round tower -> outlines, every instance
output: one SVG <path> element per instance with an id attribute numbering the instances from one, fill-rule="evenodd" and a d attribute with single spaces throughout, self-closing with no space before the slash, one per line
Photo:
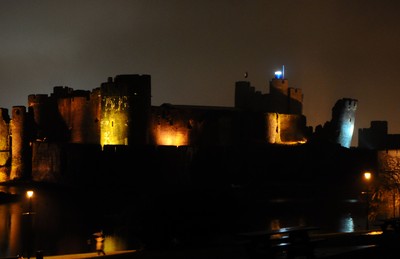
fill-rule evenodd
<path id="1" fill-rule="evenodd" d="M 29 154 L 29 147 L 27 129 L 27 115 L 25 106 L 13 106 L 12 110 L 11 125 L 11 139 L 12 137 L 11 146 L 11 167 L 10 180 L 22 178 L 27 174 Z"/>
<path id="2" fill-rule="evenodd" d="M 2 108 L 0 108 L 0 182 L 3 182 L 8 180 L 10 171 L 10 167 L 9 163 L 11 158 L 10 145 L 10 118 L 8 113 L 8 109 Z"/>
<path id="3" fill-rule="evenodd" d="M 288 80 L 282 77 L 275 74 L 275 77 L 271 80 L 269 85 L 270 87 L 269 91 L 270 99 L 270 106 L 269 110 L 273 112 L 282 113 L 289 113 L 288 100 L 288 91 L 289 87 Z"/>
<path id="4" fill-rule="evenodd" d="M 50 118 L 48 104 L 49 100 L 49 96 L 44 94 L 38 94 L 34 95 L 29 95 L 28 98 L 28 106 L 31 111 L 32 111 L 34 124 L 35 124 L 35 130 L 36 138 L 39 139 L 44 140 L 48 135 L 47 131 L 49 123 L 50 123 L 49 118 Z"/>

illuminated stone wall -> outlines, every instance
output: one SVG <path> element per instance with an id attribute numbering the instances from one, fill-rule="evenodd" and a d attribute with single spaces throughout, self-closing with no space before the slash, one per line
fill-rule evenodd
<path id="1" fill-rule="evenodd" d="M 270 94 L 261 94 L 246 81 L 236 83 L 235 107 L 218 107 L 164 104 L 160 106 L 151 106 L 151 77 L 147 75 L 117 75 L 91 91 L 75 90 L 71 88 L 58 86 L 51 95 L 29 95 L 28 100 L 28 118 L 19 118 L 18 107 L 15 111 L 15 124 L 12 129 L 13 140 L 13 167 L 13 177 L 19 177 L 22 170 L 25 145 L 31 143 L 33 148 L 32 161 L 32 169 L 35 179 L 53 179 L 45 176 L 53 171 L 56 179 L 62 164 L 59 160 L 62 155 L 53 145 L 60 143 L 128 147 L 148 145 L 161 146 L 223 147 L 253 144 L 267 144 L 292 145 L 306 142 L 306 118 L 301 113 L 303 97 L 301 89 L 289 88 L 287 79 L 273 79 L 270 83 Z M 26 133 L 26 124 L 29 120 L 29 134 Z M 7 157 L 0 157 L 0 161 L 7 161 Z"/>
<path id="2" fill-rule="evenodd" d="M 400 175 L 400 149 L 394 149 L 390 150 L 377 150 L 377 157 L 378 167 L 376 171 L 372 171 L 374 177 L 378 176 L 375 172 L 379 172 L 379 184 L 381 185 L 380 200 L 378 212 L 382 218 L 399 217 L 400 209 L 399 189 L 398 188 L 400 181 L 399 177 Z M 394 210 L 396 215 L 392 215 Z"/>
<path id="3" fill-rule="evenodd" d="M 9 134 L 10 130 L 10 118 L 8 113 L 8 109 L 1 108 L 0 111 L 0 182 L 3 182 L 9 179 L 9 168 L 10 170 L 9 164 L 11 161 L 10 142 L 10 138 Z"/>
<path id="4" fill-rule="evenodd" d="M 12 109 L 11 131 L 12 133 L 12 143 L 11 147 L 12 153 L 10 180 L 22 178 L 24 177 L 24 173 L 27 173 L 28 164 L 26 162 L 30 160 L 29 151 L 29 147 L 28 138 L 29 134 L 27 131 L 27 115 L 25 106 L 14 106 Z"/>
<path id="5" fill-rule="evenodd" d="M 355 114 L 357 107 L 358 101 L 354 99 L 346 98 L 338 100 L 332 110 L 332 128 L 334 136 L 333 137 L 336 143 L 337 143 L 344 147 L 348 148 L 351 146 L 351 142 L 353 135 L 354 131 L 355 119 Z"/>
<path id="6" fill-rule="evenodd" d="M 102 110 L 100 126 L 101 130 L 100 137 L 102 146 L 107 145 L 128 145 L 129 130 L 128 126 L 130 121 L 129 107 L 129 103 L 128 101 L 129 97 L 125 96 L 103 96 L 102 99 Z"/>
<path id="7" fill-rule="evenodd" d="M 193 117 L 190 113 L 186 112 L 182 112 L 181 110 L 162 107 L 160 109 L 153 108 L 154 113 L 152 115 L 152 139 L 154 139 L 154 145 L 169 145 L 178 146 L 189 145 L 193 144 L 190 138 L 191 132 L 201 130 L 201 124 L 197 121 L 195 121 Z"/>
<path id="8" fill-rule="evenodd" d="M 293 144 L 301 144 L 306 142 L 306 135 L 305 131 L 306 127 L 306 120 L 304 116 L 300 115 L 283 114 L 273 113 L 268 113 L 265 115 L 266 125 L 266 139 L 267 143 L 274 144 L 292 145 Z"/>
<path id="9" fill-rule="evenodd" d="M 232 145 L 238 141 L 236 124 L 237 122 L 237 111 L 227 108 L 227 109 L 211 107 L 194 106 L 176 105 L 164 104 L 159 107 L 152 107 L 151 126 L 151 144 L 156 145 L 166 145 L 181 146 L 186 145 L 201 146 L 208 145 L 212 146 L 225 145 Z"/>
<path id="10" fill-rule="evenodd" d="M 70 136 L 69 142 L 74 143 L 87 143 L 98 144 L 100 141 L 100 134 L 99 109 L 98 107 L 99 99 L 98 95 L 91 94 L 89 98 L 82 96 L 73 97 L 69 98 L 63 98 L 58 100 L 58 109 L 63 120 L 67 126 Z"/>
<path id="11" fill-rule="evenodd" d="M 377 151 L 377 154 L 379 171 L 385 172 L 390 171 L 394 171 L 399 172 L 400 170 L 400 149 L 395 149 L 393 150 L 383 150 Z"/>
<path id="12" fill-rule="evenodd" d="M 108 81 L 101 84 L 101 106 L 100 129 L 100 141 L 101 145 L 141 145 L 148 144 L 149 140 L 150 117 L 151 101 L 151 77 L 148 75 L 118 75 L 114 79 L 109 77 Z"/>

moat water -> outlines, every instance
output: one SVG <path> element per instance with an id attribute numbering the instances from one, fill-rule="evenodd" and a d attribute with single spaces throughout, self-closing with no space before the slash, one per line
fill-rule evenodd
<path id="1" fill-rule="evenodd" d="M 167 246 L 183 244 L 188 240 L 196 242 L 196 234 L 203 238 L 214 234 L 223 236 L 247 229 L 268 229 L 274 226 L 283 227 L 299 225 L 311 225 L 319 227 L 322 232 L 350 232 L 366 229 L 366 215 L 365 204 L 356 200 L 348 200 L 335 203 L 328 201 L 316 203 L 312 200 L 280 199 L 254 201 L 248 204 L 233 206 L 231 201 L 220 199 L 205 200 L 197 196 L 189 197 L 183 202 L 174 202 L 174 197 L 151 197 L 151 194 L 139 195 L 128 190 L 119 190 L 118 195 L 110 195 L 110 190 L 94 189 L 86 192 L 66 190 L 34 188 L 34 196 L 29 200 L 25 195 L 28 187 L 0 186 L 0 191 L 21 195 L 17 201 L 0 204 L 0 257 L 14 256 L 20 254 L 34 256 L 36 251 L 40 250 L 46 255 L 77 253 L 94 251 L 93 234 L 102 230 L 106 236 L 105 251 L 135 249 L 141 246 Z M 216 201 L 209 206 L 210 200 Z"/>

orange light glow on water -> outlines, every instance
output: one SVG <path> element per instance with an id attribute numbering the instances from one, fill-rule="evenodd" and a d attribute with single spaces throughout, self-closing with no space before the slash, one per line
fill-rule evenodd
<path id="1" fill-rule="evenodd" d="M 370 231 L 372 232 L 368 232 L 367 235 L 379 235 L 383 234 L 383 231 Z"/>
<path id="2" fill-rule="evenodd" d="M 304 144 L 308 142 L 305 140 L 301 140 L 297 141 L 283 141 L 278 144 L 287 145 L 293 145 Z"/>

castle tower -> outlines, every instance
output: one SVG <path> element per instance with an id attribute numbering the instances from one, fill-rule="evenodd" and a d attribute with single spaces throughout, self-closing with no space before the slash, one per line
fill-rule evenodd
<path id="1" fill-rule="evenodd" d="M 10 118 L 8 113 L 8 109 L 0 108 L 0 182 L 4 182 L 4 181 L 8 180 L 9 172 L 9 163 L 11 158 L 10 145 Z"/>
<path id="2" fill-rule="evenodd" d="M 88 143 L 93 144 L 100 144 L 100 126 L 99 107 L 100 99 L 99 88 L 93 90 L 93 92 L 80 90 L 78 91 L 72 91 L 66 96 L 61 97 L 57 96 L 57 101 L 58 111 L 61 117 L 63 123 L 68 132 L 69 142 L 73 143 L 86 144 Z"/>
<path id="3" fill-rule="evenodd" d="M 102 83 L 101 88 L 101 108 L 100 131 L 100 145 L 141 145 L 148 144 L 150 123 L 151 95 L 151 77 L 148 75 L 118 75 L 114 79 L 114 82 L 110 77 L 107 83 Z"/>
<path id="4" fill-rule="evenodd" d="M 48 124 L 50 123 L 48 120 L 49 117 L 47 113 L 48 113 L 46 108 L 48 108 L 47 103 L 49 102 L 49 98 L 47 94 L 38 94 L 34 95 L 29 95 L 28 98 L 28 106 L 31 111 L 33 115 L 33 118 L 36 136 L 37 139 L 42 139 L 42 140 L 46 138 L 48 134 L 47 135 Z"/>
<path id="5" fill-rule="evenodd" d="M 27 115 L 25 106 L 13 106 L 12 110 L 11 127 L 12 144 L 11 147 L 12 152 L 11 167 L 10 180 L 16 179 L 23 178 L 26 173 L 28 173 L 29 166 L 28 162 L 30 158 L 29 153 L 29 149 L 27 123 Z"/>
<path id="6" fill-rule="evenodd" d="M 270 95 L 270 104 L 271 102 L 270 111 L 271 111 L 283 114 L 295 114 L 302 115 L 303 94 L 301 89 L 293 88 L 289 88 L 288 80 L 284 78 L 282 74 L 278 72 L 275 73 L 275 77 L 271 80 L 269 85 L 270 87 L 269 91 Z"/>
<path id="7" fill-rule="evenodd" d="M 335 105 L 332 109 L 332 121 L 331 119 L 333 133 L 333 137 L 335 142 L 346 148 L 350 148 L 353 134 L 354 132 L 355 118 L 355 114 L 357 107 L 358 101 L 354 99 L 344 98 L 337 101 Z"/>

